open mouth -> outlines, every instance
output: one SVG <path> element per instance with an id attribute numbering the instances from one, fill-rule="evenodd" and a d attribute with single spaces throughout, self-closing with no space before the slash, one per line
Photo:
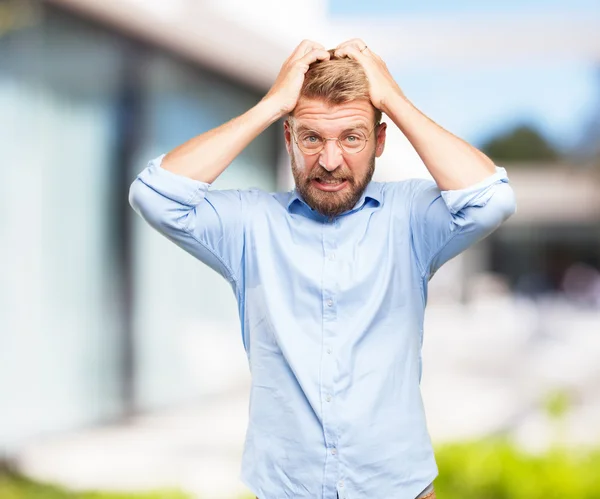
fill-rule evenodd
<path id="1" fill-rule="evenodd" d="M 325 179 L 317 178 L 313 179 L 313 183 L 321 190 L 332 192 L 333 191 L 338 191 L 344 188 L 347 184 L 347 180 L 343 179 Z"/>

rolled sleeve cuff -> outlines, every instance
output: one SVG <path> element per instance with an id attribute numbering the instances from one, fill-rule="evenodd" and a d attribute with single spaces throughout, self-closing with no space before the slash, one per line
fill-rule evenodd
<path id="1" fill-rule="evenodd" d="M 484 207 L 494 194 L 496 185 L 509 182 L 506 170 L 504 168 L 496 166 L 496 172 L 478 183 L 463 189 L 441 191 L 441 195 L 449 210 L 453 214 L 457 213 L 461 210 L 468 207 Z"/>
<path id="2" fill-rule="evenodd" d="M 166 154 L 163 154 L 149 162 L 147 167 L 136 177 L 149 187 L 160 194 L 178 203 L 190 206 L 194 206 L 203 200 L 209 188 L 210 184 L 196 180 L 168 171 L 161 167 L 162 161 Z"/>

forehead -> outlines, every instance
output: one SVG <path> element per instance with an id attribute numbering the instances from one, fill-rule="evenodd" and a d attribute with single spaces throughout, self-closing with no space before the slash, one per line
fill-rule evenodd
<path id="1" fill-rule="evenodd" d="M 332 134 L 338 133 L 350 127 L 361 126 L 368 129 L 373 126 L 375 115 L 373 105 L 367 100 L 356 100 L 337 105 L 330 105 L 321 100 L 300 98 L 293 113 L 294 121 L 296 128 L 306 128 Z"/>

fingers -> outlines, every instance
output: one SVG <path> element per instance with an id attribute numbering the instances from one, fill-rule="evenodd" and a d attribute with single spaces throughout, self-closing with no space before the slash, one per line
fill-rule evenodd
<path id="1" fill-rule="evenodd" d="M 368 50 L 367 44 L 363 40 L 359 38 L 355 38 L 350 40 L 349 40 L 342 43 L 336 47 L 336 56 L 338 50 L 342 52 L 346 49 L 352 47 L 359 51 L 363 51 Z"/>
<path id="2" fill-rule="evenodd" d="M 344 42 L 336 47 L 335 52 L 336 57 L 349 57 L 354 59 L 359 60 L 361 56 L 373 57 L 374 58 L 380 60 L 380 57 L 372 51 L 362 39 L 358 38 L 355 38 Z"/>
<path id="3" fill-rule="evenodd" d="M 294 61 L 302 58 L 313 51 L 314 49 L 318 49 L 325 50 L 325 47 L 317 42 L 311 40 L 305 39 L 298 46 L 291 55 L 290 60 Z"/>
<path id="4" fill-rule="evenodd" d="M 308 65 L 318 60 L 330 60 L 330 53 L 323 48 L 314 48 L 303 57 L 299 61 Z"/>
<path id="5" fill-rule="evenodd" d="M 361 61 L 366 55 L 362 52 L 360 50 L 356 45 L 347 45 L 336 49 L 335 53 L 336 57 L 349 57 L 358 61 Z"/>

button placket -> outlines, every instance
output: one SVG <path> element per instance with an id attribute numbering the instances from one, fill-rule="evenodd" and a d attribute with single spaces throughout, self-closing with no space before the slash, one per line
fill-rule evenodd
<path id="1" fill-rule="evenodd" d="M 325 463 L 325 478 L 334 493 L 339 479 L 338 439 L 335 418 L 335 406 L 333 396 L 335 389 L 333 382 L 335 376 L 336 364 L 332 346 L 334 341 L 337 328 L 337 301 L 336 293 L 339 287 L 337 270 L 339 257 L 335 240 L 337 235 L 335 231 L 336 225 L 336 220 L 329 220 L 323 226 L 322 238 L 323 272 L 322 286 L 323 320 L 322 340 L 323 350 L 328 355 L 322 355 L 321 362 L 321 384 L 320 388 L 322 405 L 322 422 L 328 456 Z"/>

